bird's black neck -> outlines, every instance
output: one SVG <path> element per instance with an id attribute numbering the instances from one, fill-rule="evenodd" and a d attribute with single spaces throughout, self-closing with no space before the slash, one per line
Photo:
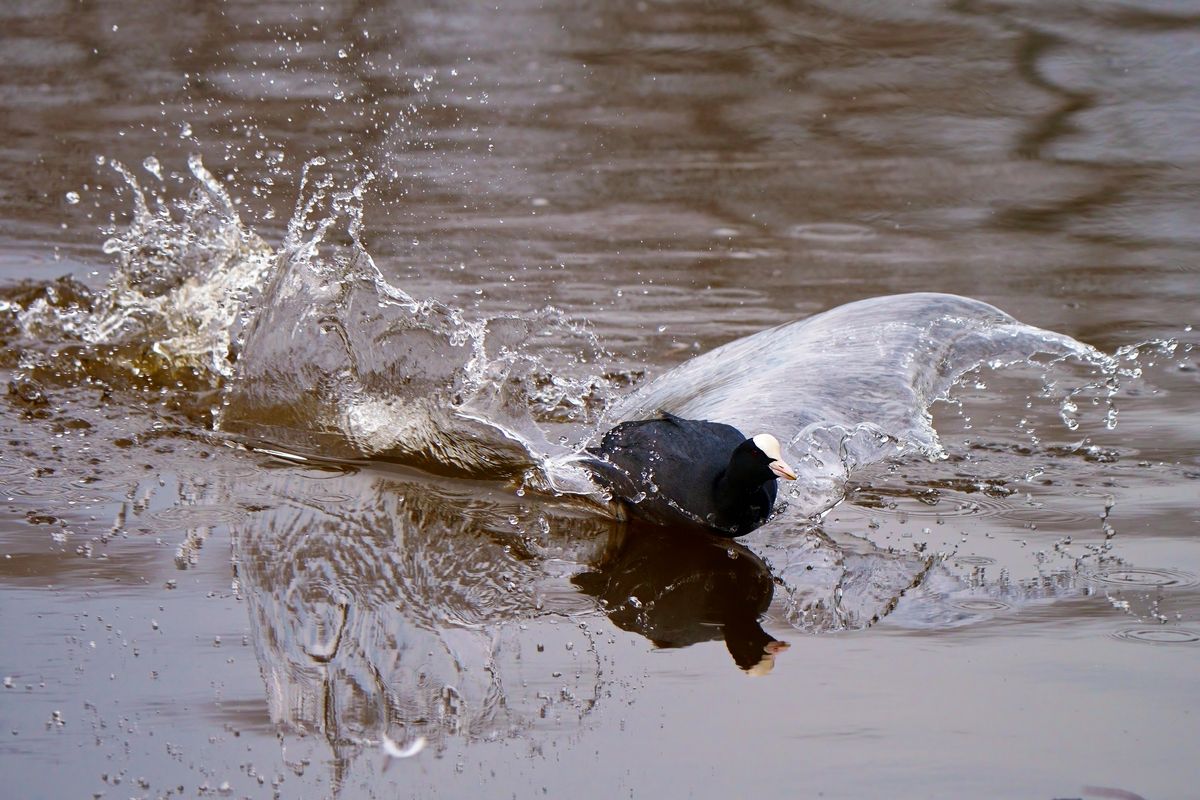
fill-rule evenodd
<path id="1" fill-rule="evenodd" d="M 730 474 L 731 470 L 727 469 L 718 476 L 714 488 L 714 496 L 718 510 L 723 514 L 737 516 L 751 504 L 757 493 L 761 491 L 764 482 L 752 477 L 748 478 Z"/>

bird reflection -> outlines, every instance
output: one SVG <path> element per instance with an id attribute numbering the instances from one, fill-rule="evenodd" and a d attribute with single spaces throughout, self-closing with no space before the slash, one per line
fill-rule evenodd
<path id="1" fill-rule="evenodd" d="M 752 675 L 766 675 L 787 645 L 764 631 L 759 619 L 767 612 L 802 635 L 863 629 L 886 617 L 907 628 L 942 628 L 979 621 L 1001 611 L 1078 591 L 1072 582 L 1052 583 L 1044 575 L 1028 586 L 972 568 L 968 577 L 951 562 L 875 546 L 867 539 L 838 541 L 821 531 L 776 529 L 748 537 L 751 547 L 695 530 L 615 523 L 565 499 L 534 499 L 486 482 L 437 478 L 398 469 L 322 469 L 310 462 L 235 473 L 221 491 L 229 497 L 240 491 L 260 509 L 232 526 L 234 559 L 271 718 L 292 753 L 311 759 L 332 758 L 337 785 L 352 785 L 370 761 L 359 756 L 380 750 L 394 760 L 421 742 L 442 753 L 451 739 L 479 742 L 521 735 L 535 742 L 586 722 L 625 669 L 592 632 L 596 605 L 617 625 L 667 649 L 723 640 L 737 667 Z M 626 666 L 635 673 L 643 666 L 634 659 Z"/>
<path id="2" fill-rule="evenodd" d="M 600 600 L 609 618 L 620 628 L 643 635 L 659 647 L 685 647 L 696 643 L 723 639 L 737 666 L 751 675 L 765 675 L 772 670 L 777 654 L 789 647 L 762 629 L 759 620 L 771 602 L 775 582 L 766 564 L 750 550 L 727 539 L 686 530 L 634 523 L 627 529 L 618 546 L 593 570 L 574 576 L 573 581 L 583 592 Z"/>

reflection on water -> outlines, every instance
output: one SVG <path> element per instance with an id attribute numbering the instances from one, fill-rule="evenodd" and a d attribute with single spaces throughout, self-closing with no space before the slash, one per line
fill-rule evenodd
<path id="1" fill-rule="evenodd" d="M 319 735 L 332 747 L 341 770 L 385 739 L 410 743 L 420 737 L 442 750 L 448 739 L 491 740 L 587 725 L 591 714 L 614 690 L 605 662 L 613 655 L 599 615 L 665 649 L 723 640 L 736 666 L 754 676 L 769 674 L 789 645 L 764 627 L 787 620 L 804 634 L 862 629 L 890 619 L 901 628 L 939 629 L 975 623 L 1036 603 L 1083 595 L 1079 577 L 1063 570 L 1034 581 L 1013 581 L 1001 572 L 991 579 L 975 564 L 874 547 L 864 538 L 837 544 L 817 529 L 763 543 L 763 557 L 741 544 L 703 534 L 607 521 L 577 507 L 515 496 L 480 483 L 429 482 L 429 478 L 361 472 L 321 474 L 282 465 L 264 471 L 253 488 L 261 510 L 233 531 L 239 591 L 248 604 L 254 646 L 266 681 L 271 718 L 291 735 Z"/>
<path id="2" fill-rule="evenodd" d="M 546 512 L 483 494 L 365 474 L 322 478 L 319 499 L 313 496 L 312 480 L 280 467 L 256 487 L 265 506 L 250 525 L 234 528 L 234 539 L 240 589 L 249 607 L 254 641 L 266 682 L 272 719 L 289 732 L 318 734 L 328 740 L 340 760 L 385 736 L 402 743 L 421 736 L 438 745 L 446 735 L 483 739 L 517 734 L 543 722 L 548 710 L 580 720 L 597 701 L 598 666 L 586 628 L 577 631 L 579 648 L 538 660 L 547 640 L 562 648 L 560 631 L 589 610 L 538 569 L 520 533 Z M 604 546 L 605 524 L 559 516 L 555 521 L 563 557 L 584 558 L 589 549 Z M 558 666 L 554 672 L 538 669 L 545 661 Z M 523 518 L 519 527 L 508 520 L 513 513 Z M 556 547 L 549 537 L 539 547 Z"/>
<path id="3" fill-rule="evenodd" d="M 773 666 L 775 656 L 788 646 L 762 629 L 760 619 L 769 607 L 774 587 L 769 567 L 750 550 L 732 541 L 693 531 L 632 524 L 624 533 L 619 547 L 602 561 L 594 572 L 583 572 L 572 579 L 587 594 L 597 598 L 608 617 L 619 627 L 642 634 L 658 647 L 681 647 L 721 638 L 738 666 L 752 674 L 767 674 Z"/>

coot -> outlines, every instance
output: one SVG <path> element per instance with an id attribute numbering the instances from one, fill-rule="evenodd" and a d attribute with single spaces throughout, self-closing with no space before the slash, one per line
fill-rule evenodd
<path id="1" fill-rule="evenodd" d="M 701 527 L 730 538 L 743 535 L 764 524 L 770 513 L 777 494 L 776 478 L 796 479 L 795 471 L 782 460 L 779 443 L 773 435 L 762 433 L 749 438 L 732 426 L 704 420 L 691 420 L 665 413 L 660 418 L 622 423 L 608 431 L 599 444 L 587 450 L 594 457 L 588 465 L 633 515 L 660 525 L 684 525 Z"/>

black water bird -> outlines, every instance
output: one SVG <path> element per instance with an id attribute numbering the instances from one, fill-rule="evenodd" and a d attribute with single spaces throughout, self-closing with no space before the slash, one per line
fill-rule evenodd
<path id="1" fill-rule="evenodd" d="M 594 458 L 587 463 L 593 471 L 634 516 L 656 524 L 699 527 L 726 537 L 739 537 L 762 525 L 769 518 L 777 493 L 776 478 L 796 479 L 795 471 L 782 459 L 779 442 L 770 434 L 762 433 L 749 438 L 730 425 L 702 420 L 689 420 L 665 412 L 661 418 L 621 423 L 606 433 L 598 445 L 587 450 Z"/>

